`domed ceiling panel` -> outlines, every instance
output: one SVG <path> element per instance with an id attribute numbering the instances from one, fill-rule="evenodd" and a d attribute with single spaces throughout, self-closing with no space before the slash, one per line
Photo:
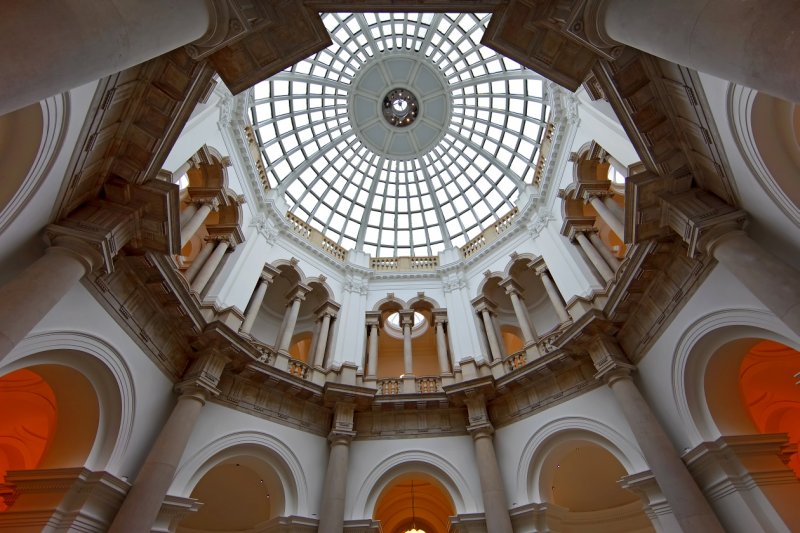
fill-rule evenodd
<path id="1" fill-rule="evenodd" d="M 490 15 L 411 13 L 328 13 L 321 16 L 332 37 L 332 46 L 255 86 L 251 113 L 271 187 L 284 194 L 291 212 L 347 249 L 357 248 L 375 256 L 434 255 L 447 246 L 462 246 L 511 210 L 523 185 L 532 183 L 544 125 L 550 118 L 541 77 L 479 44 Z"/>

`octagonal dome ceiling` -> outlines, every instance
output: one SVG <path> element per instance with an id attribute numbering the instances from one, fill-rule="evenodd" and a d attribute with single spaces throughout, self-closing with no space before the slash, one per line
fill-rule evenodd
<path id="1" fill-rule="evenodd" d="M 271 187 L 285 195 L 290 212 L 348 250 L 357 248 L 374 256 L 433 256 L 448 246 L 462 246 L 513 209 L 522 185 L 533 183 L 538 152 L 549 113 L 541 76 L 479 44 L 490 15 L 411 13 L 330 13 L 321 15 L 334 43 L 330 47 L 255 86 L 251 115 Z"/>

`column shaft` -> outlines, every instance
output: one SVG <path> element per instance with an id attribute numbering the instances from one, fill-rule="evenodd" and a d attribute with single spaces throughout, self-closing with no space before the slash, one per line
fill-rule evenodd
<path id="1" fill-rule="evenodd" d="M 206 241 L 203 244 L 197 256 L 193 260 L 191 264 L 184 273 L 185 279 L 191 284 L 213 251 L 214 249 L 214 245 Z"/>
<path id="2" fill-rule="evenodd" d="M 795 58 L 800 45 L 800 33 L 796 29 L 800 21 L 800 13 L 795 2 L 712 0 L 700 2 L 693 0 L 607 0 L 602 5 L 598 21 L 599 29 L 604 39 L 625 44 L 661 58 L 793 101 L 800 101 L 800 65 Z"/>
<path id="3" fill-rule="evenodd" d="M 590 233 L 590 240 L 595 249 L 599 252 L 608 266 L 614 271 L 618 270 L 621 263 L 619 259 L 613 255 L 611 251 L 607 246 L 600 238 L 597 233 Z"/>
<path id="4" fill-rule="evenodd" d="M 525 344 L 531 343 L 536 341 L 536 337 L 532 330 L 528 316 L 527 310 L 525 308 L 519 295 L 514 291 L 508 292 L 518 322 L 522 332 Z"/>
<path id="5" fill-rule="evenodd" d="M 367 376 L 376 377 L 377 371 L 378 345 L 378 331 L 379 327 L 378 324 L 371 324 L 369 332 L 369 346 L 367 368 Z"/>
<path id="6" fill-rule="evenodd" d="M 404 367 L 404 375 L 413 375 L 413 363 L 412 348 L 411 325 L 407 323 L 403 323 L 403 345 Z"/>
<path id="7" fill-rule="evenodd" d="M 112 2 L 53 2 L 46 0 L 33 0 L 14 4 L 13 12 L 8 12 L 0 32 L 0 49 L 19 50 L 25 53 L 3 54 L 0 58 L 0 72 L 9 73 L 0 84 L 0 115 L 141 63 L 201 38 L 207 33 L 212 22 L 208 3 L 194 0 L 178 0 L 167 2 L 159 0 L 116 0 Z"/>
<path id="8" fill-rule="evenodd" d="M 450 372 L 449 362 L 446 339 L 444 329 L 444 324 L 438 321 L 435 325 L 437 348 L 437 353 L 440 369 L 440 373 L 444 374 Z"/>
<path id="9" fill-rule="evenodd" d="M 487 531 L 494 533 L 512 533 L 513 529 L 508 511 L 508 506 L 495 452 L 491 432 L 486 430 L 480 430 L 473 433 L 474 446 L 481 487 Z"/>
<path id="10" fill-rule="evenodd" d="M 146 459 L 131 489 L 127 495 L 109 530 L 110 533 L 124 533 L 136 531 L 150 531 L 160 510 L 179 463 L 205 401 L 204 395 L 200 391 L 190 394 L 184 394 L 180 396 L 173 410 Z"/>
<path id="11" fill-rule="evenodd" d="M 268 286 L 267 280 L 260 278 L 255 292 L 250 301 L 245 314 L 245 318 L 239 332 L 246 333 L 250 333 L 251 330 L 263 302 Z"/>
<path id="12" fill-rule="evenodd" d="M 622 240 L 624 240 L 624 234 L 623 223 L 605 204 L 601 199 L 596 196 L 590 196 L 590 205 L 594 208 L 598 215 L 617 235 Z"/>
<path id="13" fill-rule="evenodd" d="M 287 311 L 287 318 L 285 328 L 281 335 L 281 341 L 278 349 L 282 352 L 288 352 L 296 325 L 297 320 L 301 303 L 301 297 L 295 297 L 292 301 Z"/>
<path id="14" fill-rule="evenodd" d="M 324 365 L 324 361 L 327 344 L 331 318 L 331 315 L 325 313 L 322 318 L 322 322 L 321 327 L 316 345 L 316 349 L 314 357 L 314 366 L 321 367 Z"/>
<path id="15" fill-rule="evenodd" d="M 486 333 L 490 348 L 490 357 L 494 360 L 502 360 L 503 356 L 495 331 L 494 324 L 489 310 L 483 309 L 481 312 Z"/>
<path id="16" fill-rule="evenodd" d="M 220 264 L 229 246 L 228 241 L 218 241 L 208 259 L 203 265 L 191 285 L 191 289 L 197 293 L 201 293 Z"/>
<path id="17" fill-rule="evenodd" d="M 560 293 L 551 277 L 549 272 L 545 270 L 540 274 L 540 278 L 544 286 L 550 300 L 555 309 L 561 323 L 567 322 L 570 318 Z"/>
<path id="18" fill-rule="evenodd" d="M 182 228 L 187 225 L 192 218 L 196 213 L 198 208 L 196 204 L 190 203 L 184 209 L 180 214 L 180 227 Z"/>
<path id="19" fill-rule="evenodd" d="M 181 231 L 181 247 L 183 247 L 200 228 L 214 207 L 211 203 L 203 203 L 194 213 L 188 221 L 184 224 L 182 224 Z"/>
<path id="20" fill-rule="evenodd" d="M 318 533 L 341 533 L 343 529 L 347 474 L 348 470 L 350 442 L 348 438 L 341 438 L 333 437 L 331 444 L 325 478 Z"/>
<path id="21" fill-rule="evenodd" d="M 697 485 L 666 434 L 633 381 L 629 374 L 609 378 L 609 384 L 644 456 L 675 516 L 684 531 L 722 532 L 723 530 L 703 494 Z"/>
<path id="22" fill-rule="evenodd" d="M 734 274 L 740 282 L 744 285 L 771 311 L 796 333 L 800 333 L 800 272 L 765 250 L 742 231 L 729 231 L 706 245 L 717 261 Z"/>
<path id="23" fill-rule="evenodd" d="M 607 195 L 603 197 L 603 203 L 609 210 L 618 221 L 624 221 L 625 217 L 624 212 L 624 208 L 613 199 L 611 195 Z M 624 240 L 624 236 L 619 234 L 620 239 Z M 623 223 L 623 229 L 624 227 L 624 222 Z"/>
<path id="24" fill-rule="evenodd" d="M 586 255 L 605 281 L 610 281 L 614 276 L 613 272 L 599 253 L 586 237 L 583 232 L 576 232 L 575 237 L 579 245 Z"/>
<path id="25" fill-rule="evenodd" d="M 77 244 L 87 250 L 80 253 L 70 248 L 55 246 L 48 248 L 45 254 L 0 288 L 0 361 L 4 358 L 36 325 L 76 284 L 81 278 L 102 264 L 102 259 L 89 245 Z"/>

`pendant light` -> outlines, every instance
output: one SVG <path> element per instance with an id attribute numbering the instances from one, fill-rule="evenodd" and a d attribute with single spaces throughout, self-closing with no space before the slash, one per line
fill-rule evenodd
<path id="1" fill-rule="evenodd" d="M 406 533 L 425 533 L 425 531 L 420 529 L 416 529 L 415 514 L 415 507 L 414 486 L 413 479 L 411 482 L 411 488 L 412 510 L 412 529 L 406 530 Z"/>

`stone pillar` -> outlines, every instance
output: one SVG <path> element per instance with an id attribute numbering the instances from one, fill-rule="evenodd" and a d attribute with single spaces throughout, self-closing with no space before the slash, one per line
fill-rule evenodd
<path id="1" fill-rule="evenodd" d="M 690 256 L 699 252 L 710 254 L 726 268 L 772 312 L 796 333 L 800 334 L 800 273 L 793 267 L 767 251 L 745 234 L 741 229 L 746 220 L 746 213 L 726 204 L 720 199 L 706 191 L 692 189 L 686 192 L 662 198 L 662 219 L 687 242 Z"/>
<path id="2" fill-rule="evenodd" d="M 487 298 L 482 296 L 472 301 L 474 307 L 481 316 L 490 350 L 489 356 L 492 361 L 499 361 L 503 359 L 503 352 L 496 334 L 492 313 L 497 306 Z"/>
<path id="3" fill-rule="evenodd" d="M 15 110 L 53 95 L 126 69 L 193 42 L 202 44 L 221 31 L 228 32 L 229 22 L 224 3 L 216 1 L 177 0 L 168 2 L 157 0 L 117 0 L 110 2 L 53 3 L 46 0 L 34 0 L 15 4 L 0 24 L 0 49 L 21 51 L 0 57 L 0 72 L 15 74 L 0 82 L 0 115 Z"/>
<path id="4" fill-rule="evenodd" d="M 446 336 L 444 328 L 447 323 L 447 317 L 446 310 L 442 309 L 433 310 L 438 360 L 441 374 L 446 374 L 451 372 L 450 362 L 448 354 L 448 348 Z"/>
<path id="5" fill-rule="evenodd" d="M 344 530 L 343 526 L 349 459 L 349 449 L 351 441 L 355 434 L 353 430 L 353 424 L 354 404 L 340 402 L 335 405 L 333 427 L 328 437 L 330 444 L 329 460 L 326 470 L 323 493 L 323 499 L 321 504 L 318 533 L 340 533 Z"/>
<path id="6" fill-rule="evenodd" d="M 513 533 L 510 516 L 508 510 L 508 504 L 493 443 L 493 427 L 489 420 L 483 394 L 472 394 L 468 392 L 465 401 L 468 408 L 469 419 L 471 423 L 467 429 L 473 438 L 476 462 L 480 481 L 487 531 L 494 533 Z"/>
<path id="7" fill-rule="evenodd" d="M 574 237 L 591 262 L 606 283 L 614 278 L 614 273 L 599 253 L 587 238 L 583 231 L 576 231 Z"/>
<path id="8" fill-rule="evenodd" d="M 55 239 L 45 254 L 0 288 L 0 361 L 4 358 L 75 285 L 82 277 L 103 265 L 103 256 L 89 244 L 79 239 L 63 236 Z"/>
<path id="9" fill-rule="evenodd" d="M 505 288 L 505 292 L 510 298 L 515 314 L 518 323 L 522 332 L 524 341 L 526 346 L 530 344 L 535 343 L 538 339 L 535 331 L 531 323 L 527 310 L 524 305 L 521 295 L 522 288 L 514 281 L 510 277 L 500 281 L 500 285 Z"/>
<path id="10" fill-rule="evenodd" d="M 368 352 L 366 375 L 373 378 L 376 376 L 377 371 L 378 349 L 378 338 L 380 327 L 380 313 L 367 313 L 366 322 L 369 329 Z"/>
<path id="11" fill-rule="evenodd" d="M 604 195 L 602 198 L 603 203 L 608 210 L 612 213 L 615 219 L 620 221 L 624 221 L 624 208 L 613 199 L 612 195 Z M 619 235 L 620 239 L 624 240 L 624 235 Z M 623 224 L 623 231 L 624 229 L 624 222 L 620 222 Z"/>
<path id="12" fill-rule="evenodd" d="M 600 238 L 596 232 L 591 232 L 589 236 L 591 242 L 594 247 L 600 254 L 611 269 L 616 272 L 619 268 L 621 264 L 620 260 L 616 257 L 613 254 L 607 246 Z"/>
<path id="13" fill-rule="evenodd" d="M 623 223 L 607 206 L 597 195 L 592 195 L 588 197 L 590 205 L 594 208 L 601 220 L 607 224 L 617 235 L 620 239 L 624 240 L 624 228 Z"/>
<path id="14" fill-rule="evenodd" d="M 175 387 L 180 395 L 172 412 L 157 438 L 138 474 L 134 483 L 109 530 L 110 533 L 146 532 L 150 530 L 157 517 L 201 410 L 209 395 L 215 395 L 219 392 L 216 388 L 223 370 L 229 359 L 213 350 L 204 354 L 194 361 L 184 379 Z"/>
<path id="15" fill-rule="evenodd" d="M 310 291 L 309 287 L 298 284 L 289 294 L 290 304 L 287 308 L 285 325 L 283 330 L 280 335 L 280 344 L 277 351 L 287 353 L 290 346 L 299 313 L 301 304 L 304 299 L 306 294 Z"/>
<path id="16" fill-rule="evenodd" d="M 598 372 L 597 377 L 604 380 L 611 389 L 657 482 L 671 507 L 676 519 L 684 531 L 723 532 L 723 529 L 705 497 L 694 480 L 631 377 L 633 365 L 629 364 L 621 349 L 614 339 L 606 336 L 597 336 L 589 347 L 589 353 Z"/>
<path id="17" fill-rule="evenodd" d="M 205 261 L 200 270 L 191 284 L 191 289 L 195 292 L 199 293 L 203 291 L 212 276 L 220 264 L 231 243 L 226 239 L 217 241 L 209 258 Z M 210 246 L 210 241 L 207 245 Z"/>
<path id="18" fill-rule="evenodd" d="M 210 244 L 208 241 L 204 241 L 202 246 L 197 256 L 193 260 L 191 264 L 184 273 L 186 280 L 191 284 L 199 272 L 202 267 L 206 262 L 214 249 L 214 245 Z"/>
<path id="19" fill-rule="evenodd" d="M 413 374 L 412 335 L 412 328 L 414 324 L 414 310 L 401 310 L 399 312 L 403 335 L 404 375 L 408 376 Z"/>
<path id="20" fill-rule="evenodd" d="M 554 282 L 544 261 L 540 259 L 539 263 L 532 266 L 539 277 L 552 304 L 559 318 L 560 323 L 569 322 L 571 318 L 567 311 L 566 306 L 559 291 Z"/>
<path id="21" fill-rule="evenodd" d="M 194 203 L 190 203 L 181 211 L 180 216 L 180 227 L 182 228 L 187 225 L 187 224 L 197 212 L 197 205 Z"/>
<path id="22" fill-rule="evenodd" d="M 219 204 L 218 200 L 215 198 L 213 200 L 202 202 L 187 222 L 181 226 L 181 247 L 183 247 L 199 229 L 203 224 L 210 213 L 218 208 Z"/>
<path id="23" fill-rule="evenodd" d="M 314 312 L 321 317 L 321 325 L 315 345 L 315 349 L 313 365 L 319 367 L 323 367 L 325 362 L 325 355 L 327 350 L 331 321 L 336 315 L 340 307 L 332 301 L 326 301 Z"/>
<path id="24" fill-rule="evenodd" d="M 273 279 L 271 275 L 262 272 L 255 291 L 247 307 L 245 314 L 245 318 L 239 331 L 242 333 L 249 334 L 261 307 L 269 284 Z"/>
<path id="25" fill-rule="evenodd" d="M 599 45 L 625 44 L 661 58 L 796 102 L 800 100 L 800 65 L 796 60 L 796 52 L 800 47 L 800 35 L 797 31 L 800 16 L 794 2 L 778 3 L 763 1 L 710 0 L 703 2 L 692 0 L 675 0 L 668 2 L 657 0 L 608 0 L 596 3 L 598 12 L 589 14 L 592 20 L 586 20 L 586 24 L 594 25 Z"/>

